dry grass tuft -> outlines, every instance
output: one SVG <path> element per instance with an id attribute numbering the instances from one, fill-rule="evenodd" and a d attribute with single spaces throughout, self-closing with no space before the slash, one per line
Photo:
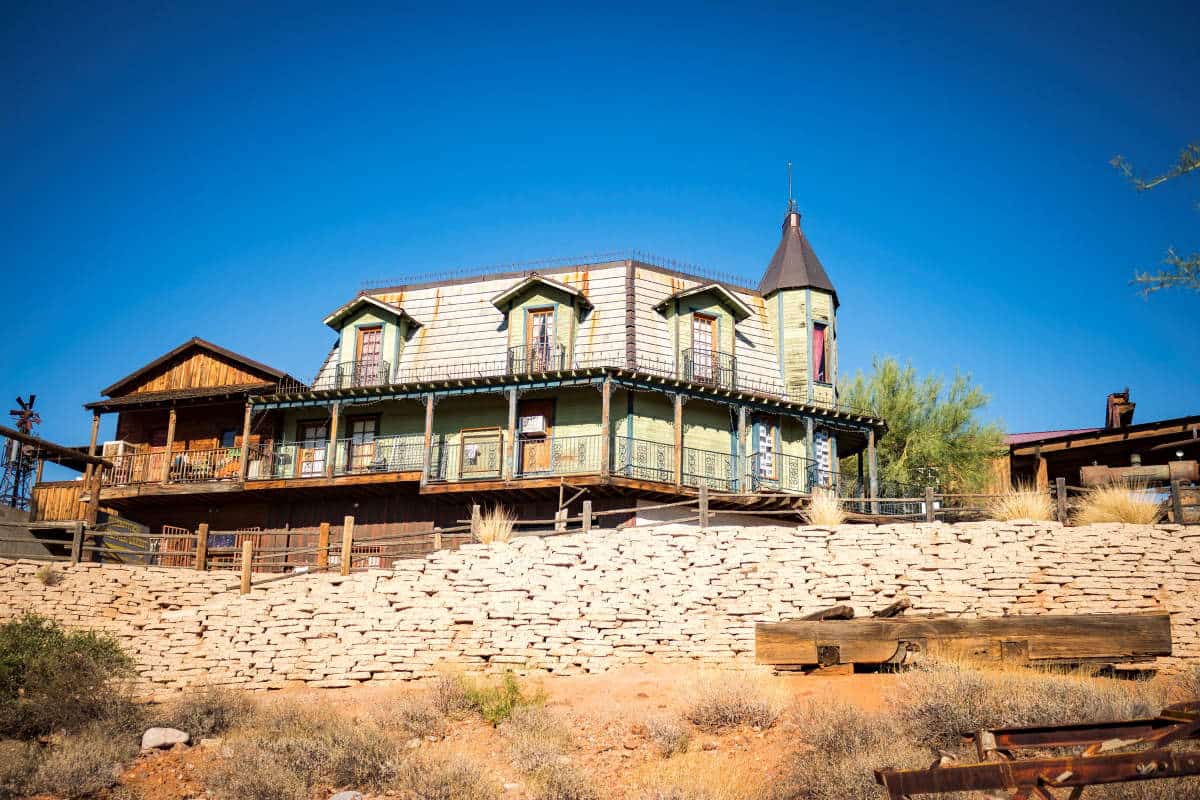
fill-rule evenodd
<path id="1" fill-rule="evenodd" d="M 206 687 L 187 695 L 173 703 L 161 724 L 188 732 L 194 741 L 221 734 L 249 721 L 255 711 L 255 706 L 246 693 L 230 689 L 215 687 Z"/>
<path id="2" fill-rule="evenodd" d="M 843 524 L 846 519 L 846 514 L 834 491 L 829 489 L 814 488 L 803 512 L 803 517 L 808 525 L 830 527 Z"/>
<path id="3" fill-rule="evenodd" d="M 482 513 L 477 539 L 483 544 L 506 543 L 510 541 L 515 525 L 516 515 L 506 507 L 497 504 Z"/>
<path id="4" fill-rule="evenodd" d="M 508 738 L 513 765 L 522 772 L 535 773 L 554 766 L 571 749 L 572 739 L 570 728 L 557 714 L 543 707 L 533 706 L 523 706 L 515 709 L 501 728 L 501 732 Z"/>
<path id="5" fill-rule="evenodd" d="M 533 795 L 534 800 L 596 800 L 598 793 L 591 778 L 579 768 L 569 763 L 559 762 L 538 771 L 533 776 L 535 787 Z"/>
<path id="6" fill-rule="evenodd" d="M 985 512 L 992 520 L 1007 521 L 1021 519 L 1039 521 L 1047 521 L 1055 519 L 1055 510 L 1048 492 L 1041 491 L 1029 484 L 1020 484 L 1017 489 L 1010 489 L 987 500 L 985 506 Z"/>
<path id="7" fill-rule="evenodd" d="M 749 672 L 731 673 L 703 678 L 690 699 L 685 715 L 694 725 L 704 731 L 715 732 L 743 725 L 759 729 L 770 728 L 779 717 L 782 708 L 779 698 L 767 690 L 759 676 Z"/>
<path id="8" fill-rule="evenodd" d="M 37 745 L 16 740 L 0 740 L 0 800 L 23 796 L 29 793 L 29 786 L 37 767 Z"/>
<path id="9" fill-rule="evenodd" d="M 462 679 L 465 687 L 465 696 L 469 708 L 475 711 L 486 721 L 495 726 L 505 721 L 519 708 L 540 705 L 544 702 L 544 694 L 539 690 L 531 690 L 522 684 L 512 672 L 506 672 L 498 683 L 476 683 Z"/>
<path id="10" fill-rule="evenodd" d="M 1194 666 L 1174 677 L 1174 690 L 1181 700 L 1200 700 L 1200 666 Z"/>
<path id="11" fill-rule="evenodd" d="M 45 564 L 36 571 L 35 577 L 39 582 L 46 586 L 51 587 L 58 585 L 62 581 L 62 576 L 55 570 L 51 564 Z"/>
<path id="12" fill-rule="evenodd" d="M 65 737 L 42 754 L 36 770 L 29 779 L 26 789 L 31 793 L 49 794 L 61 798 L 76 798 L 94 794 L 116 784 L 122 764 L 137 756 L 139 748 L 137 740 L 124 731 L 114 730 L 106 725 L 96 725 Z"/>
<path id="13" fill-rule="evenodd" d="M 470 761 L 459 758 L 444 759 L 413 756 L 406 760 L 400 768 L 394 783 L 395 788 L 404 800 L 490 800 L 496 796 L 490 781 L 481 767 Z"/>
<path id="14" fill-rule="evenodd" d="M 777 780 L 773 770 L 764 770 L 761 764 L 748 758 L 736 760 L 714 759 L 712 752 L 694 751 L 663 761 L 650 761 L 648 770 L 633 778 L 631 790 L 627 796 L 639 800 L 760 800 L 770 796 L 769 787 Z"/>
<path id="15" fill-rule="evenodd" d="M 434 698 L 424 694 L 407 694 L 390 702 L 376 713 L 375 717 L 381 726 L 390 731 L 396 731 L 409 738 L 423 738 L 427 736 L 440 736 L 445 732 L 447 715 L 439 708 Z"/>
<path id="16" fill-rule="evenodd" d="M 657 716 L 649 719 L 644 723 L 647 738 L 661 755 L 668 758 L 672 756 L 686 752 L 691 741 L 691 732 L 681 719 L 673 716 Z"/>
<path id="17" fill-rule="evenodd" d="M 474 710 L 468 690 L 468 680 L 459 672 L 447 669 L 440 672 L 427 689 L 429 699 L 434 708 L 444 716 L 450 718 L 462 718 Z"/>
<path id="18" fill-rule="evenodd" d="M 1099 523 L 1109 523 L 1154 524 L 1160 521 L 1164 515 L 1163 504 L 1153 499 L 1146 491 L 1145 485 L 1137 482 L 1107 484 L 1089 490 L 1078 503 L 1071 520 L 1076 525 L 1085 525 Z"/>

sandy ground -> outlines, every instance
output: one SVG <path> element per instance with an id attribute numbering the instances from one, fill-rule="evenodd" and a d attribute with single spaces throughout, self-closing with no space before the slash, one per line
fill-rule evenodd
<path id="1" fill-rule="evenodd" d="M 644 735 L 642 724 L 651 717 L 681 713 L 691 692 L 711 673 L 694 666 L 658 665 L 623 669 L 600 675 L 532 678 L 528 682 L 544 691 L 547 707 L 569 719 L 576 740 L 570 759 L 594 779 L 602 797 L 623 800 L 644 796 L 646 787 L 670 783 L 675 785 L 704 784 L 716 798 L 735 799 L 761 797 L 796 750 L 797 731 L 787 714 L 770 730 L 737 729 L 717 735 L 695 732 L 688 752 L 669 758 L 662 757 Z M 124 773 L 118 795 L 131 793 L 146 800 L 180 800 L 205 796 L 201 777 L 219 750 L 193 747 L 144 756 Z M 446 735 L 438 741 L 420 743 L 420 749 L 428 753 L 462 755 L 483 765 L 495 784 L 497 797 L 519 800 L 530 795 L 527 780 L 509 763 L 506 739 L 489 725 L 475 718 L 451 723 Z M 784 674 L 775 676 L 757 671 L 751 675 L 788 708 L 814 697 L 839 697 L 870 709 L 882 705 L 895 676 L 872 674 L 836 676 Z M 260 703 L 314 702 L 351 717 L 369 717 L 408 693 L 423 691 L 421 683 L 362 686 L 338 690 L 291 689 L 257 696 Z"/>

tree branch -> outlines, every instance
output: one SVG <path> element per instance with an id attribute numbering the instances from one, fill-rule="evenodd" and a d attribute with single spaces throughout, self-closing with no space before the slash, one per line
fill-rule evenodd
<path id="1" fill-rule="evenodd" d="M 1130 284 L 1139 286 L 1142 294 L 1146 296 L 1156 291 L 1169 288 L 1184 288 L 1200 292 L 1200 253 L 1194 253 L 1186 258 L 1180 256 L 1171 248 L 1163 262 L 1170 268 L 1153 273 L 1136 273 Z"/>
<path id="2" fill-rule="evenodd" d="M 1139 191 L 1147 191 L 1170 180 L 1200 169 L 1200 143 L 1193 143 L 1188 145 L 1182 150 L 1176 163 L 1163 174 L 1147 179 L 1136 175 L 1130 163 L 1126 158 L 1118 154 L 1109 163 L 1121 172 L 1135 187 Z"/>

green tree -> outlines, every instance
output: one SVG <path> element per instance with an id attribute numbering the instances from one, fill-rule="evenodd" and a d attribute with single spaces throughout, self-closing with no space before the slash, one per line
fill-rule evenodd
<path id="1" fill-rule="evenodd" d="M 1144 296 L 1159 290 L 1169 288 L 1182 288 L 1200 291 L 1200 252 L 1183 257 L 1173 248 L 1169 248 L 1163 262 L 1166 268 L 1153 272 L 1136 272 L 1132 283 L 1141 287 Z M 1176 162 L 1165 173 L 1149 178 L 1138 177 L 1132 166 L 1124 157 L 1119 155 L 1113 158 L 1110 163 L 1127 177 L 1139 192 L 1150 190 L 1168 181 L 1200 170 L 1200 143 L 1193 143 L 1184 148 Z"/>
<path id="2" fill-rule="evenodd" d="M 900 365 L 896 359 L 875 357 L 870 376 L 860 373 L 840 387 L 840 399 L 852 406 L 867 408 L 888 423 L 888 431 L 876 447 L 880 476 L 883 481 L 935 486 L 946 491 L 976 491 L 984 489 L 989 481 L 992 460 L 1005 452 L 1002 430 L 996 423 L 982 422 L 977 416 L 990 399 L 979 387 L 972 384 L 970 376 L 957 373 L 949 385 L 937 374 L 919 378 L 911 364 Z"/>

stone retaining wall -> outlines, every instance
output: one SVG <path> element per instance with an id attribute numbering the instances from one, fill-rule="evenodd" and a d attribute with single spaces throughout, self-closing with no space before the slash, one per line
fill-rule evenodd
<path id="1" fill-rule="evenodd" d="M 1200 527 L 1099 525 L 1086 527 L 995 522 L 818 528 L 669 526 L 517 540 L 509 545 L 472 545 L 352 576 L 304 575 L 270 583 L 239 596 L 236 574 L 125 566 L 55 565 L 62 581 L 51 587 L 39 581 L 35 562 L 0 560 L 0 619 L 33 610 L 72 625 L 109 630 L 135 654 L 145 681 L 163 688 L 208 682 L 270 689 L 296 682 L 333 687 L 371 680 L 398 680 L 427 675 L 442 661 L 478 668 L 544 669 L 557 673 L 592 671 L 649 660 L 752 661 L 754 622 L 791 618 L 836 603 L 848 604 L 864 615 L 904 593 L 919 611 L 942 611 L 977 616 L 1063 612 L 1125 612 L 1166 607 L 1172 614 L 1175 656 L 1167 665 L 1200 657 Z"/>

